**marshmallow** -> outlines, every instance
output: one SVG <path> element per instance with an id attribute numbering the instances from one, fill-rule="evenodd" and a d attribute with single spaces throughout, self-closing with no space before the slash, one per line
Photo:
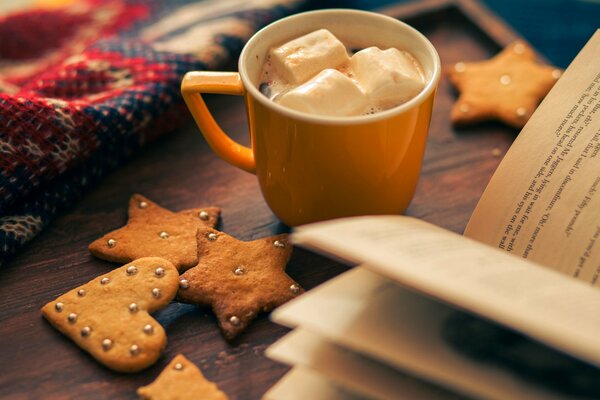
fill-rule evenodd
<path id="1" fill-rule="evenodd" d="M 367 107 L 367 98 L 360 88 L 348 77 L 335 69 L 326 69 L 309 81 L 289 91 L 277 98 L 277 102 L 282 105 L 293 109 L 311 114 L 333 116 L 342 116 L 359 115 L 364 113 Z"/>
<path id="2" fill-rule="evenodd" d="M 373 105 L 382 109 L 387 109 L 403 103 L 416 95 L 423 89 L 425 82 L 418 63 L 410 54 L 391 48 L 383 51 L 376 47 L 370 47 L 354 54 L 350 60 L 350 66 L 355 78 Z"/>
<path id="3" fill-rule="evenodd" d="M 321 71 L 327 68 L 335 68 L 349 59 L 348 55 L 344 46 L 332 33 L 325 29 L 320 29 L 286 43 L 279 47 L 275 48 L 270 51 L 270 56 L 271 62 L 276 71 L 289 83 L 300 84 L 311 78 Z"/>

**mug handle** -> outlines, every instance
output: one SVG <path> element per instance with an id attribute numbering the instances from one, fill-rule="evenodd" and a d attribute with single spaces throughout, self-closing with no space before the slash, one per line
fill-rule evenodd
<path id="1" fill-rule="evenodd" d="M 200 93 L 235 95 L 244 95 L 246 91 L 238 73 L 232 72 L 193 71 L 185 74 L 181 84 L 181 92 L 185 102 L 199 128 L 210 146 L 217 155 L 227 162 L 250 173 L 255 173 L 256 167 L 254 156 L 251 148 L 241 145 L 230 138 L 219 126 L 208 109 Z"/>

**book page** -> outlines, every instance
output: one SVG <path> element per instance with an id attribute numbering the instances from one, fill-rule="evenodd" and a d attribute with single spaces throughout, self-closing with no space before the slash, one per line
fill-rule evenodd
<path id="1" fill-rule="evenodd" d="M 533 385 L 504 369 L 468 358 L 451 346 L 442 335 L 444 322 L 456 310 L 414 293 L 362 267 L 358 267 L 339 276 L 278 308 L 272 315 L 273 321 L 298 329 L 311 331 L 331 342 L 413 375 L 475 398 L 500 399 L 565 399 L 569 397 L 551 392 L 546 388 Z M 380 376 L 371 383 L 396 389 L 402 382 L 402 374 L 398 374 L 398 383 L 389 378 L 390 372 L 382 374 L 380 365 L 374 373 Z M 361 370 L 372 369 L 375 361 L 361 363 Z M 340 375 L 352 366 L 347 364 L 336 373 Z M 408 393 L 401 390 L 395 397 L 399 398 Z M 289 355 L 285 358 L 297 360 L 300 356 Z M 412 398 L 429 398 L 424 396 L 413 396 Z M 386 389 L 379 387 L 378 393 Z"/>
<path id="2" fill-rule="evenodd" d="M 600 296 L 596 289 L 584 283 L 568 278 L 557 272 L 417 219 L 404 216 L 368 216 L 322 222 L 299 227 L 291 237 L 295 244 L 340 257 L 358 264 L 365 264 L 374 271 L 400 284 L 498 322 L 581 359 L 600 366 Z"/>
<path id="3" fill-rule="evenodd" d="M 310 370 L 302 368 L 294 368 L 289 372 L 261 397 L 264 400 L 304 400 L 308 399 L 331 400 L 363 400 L 365 399 L 349 392 L 337 386 L 326 378 L 319 374 Z"/>
<path id="4" fill-rule="evenodd" d="M 596 286 L 600 284 L 600 176 L 600 57 L 600 31 L 597 31 L 550 92 L 519 135 L 496 171 L 478 204 L 465 231 L 465 235 L 526 259 L 534 261 Z"/>
<path id="5" fill-rule="evenodd" d="M 304 328 L 298 328 L 288 334 L 268 348 L 265 354 L 270 358 L 289 365 L 302 367 L 315 371 L 343 387 L 347 387 L 352 391 L 372 399 L 385 400 L 389 399 L 404 400 L 420 399 L 437 400 L 456 400 L 464 398 L 420 380 L 388 365 L 356 352 L 350 351 L 346 348 L 327 340 L 322 336 Z"/>

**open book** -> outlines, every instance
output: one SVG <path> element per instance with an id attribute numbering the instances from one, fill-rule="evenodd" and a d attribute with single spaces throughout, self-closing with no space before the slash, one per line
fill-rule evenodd
<path id="1" fill-rule="evenodd" d="M 600 104 L 600 31 L 596 32 L 529 120 L 493 176 L 462 236 L 407 216 L 373 216 L 336 220 L 299 227 L 292 236 L 296 244 L 359 266 L 274 311 L 273 320 L 296 329 L 266 351 L 269 356 L 294 366 L 293 370 L 265 396 L 274 399 L 291 390 L 323 394 L 324 398 L 447 398 L 462 395 L 487 398 L 600 398 L 600 292 L 595 286 L 600 285 Z"/>

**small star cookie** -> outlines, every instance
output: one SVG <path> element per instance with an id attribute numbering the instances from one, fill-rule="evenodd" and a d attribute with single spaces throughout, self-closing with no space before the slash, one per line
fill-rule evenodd
<path id="1" fill-rule="evenodd" d="M 198 261 L 196 239 L 196 232 L 199 226 L 215 227 L 220 214 L 220 209 L 215 207 L 208 207 L 186 210 L 174 213 L 159 206 L 141 195 L 137 194 L 130 198 L 128 213 L 129 217 L 126 225 L 105 235 L 89 245 L 89 251 L 96 257 L 114 262 L 125 263 L 141 257 L 155 256 L 169 260 L 181 271 L 196 265 Z"/>
<path id="2" fill-rule="evenodd" d="M 136 260 L 99 277 L 62 295 L 42 308 L 42 314 L 53 326 L 107 367 L 120 372 L 134 372 L 142 370 L 155 363 L 166 345 L 167 340 L 165 332 L 161 325 L 149 314 L 168 305 L 174 297 L 178 288 L 179 274 L 173 263 L 155 256 Z"/>
<path id="3" fill-rule="evenodd" d="M 448 72 L 450 80 L 461 94 L 451 110 L 451 122 L 456 125 L 465 125 L 477 122 L 496 119 L 516 128 L 522 128 L 539 104 L 562 74 L 562 70 L 550 66 L 537 63 L 534 51 L 524 42 L 516 41 L 490 60 L 469 63 L 463 62 L 456 63 Z"/>
<path id="4" fill-rule="evenodd" d="M 227 340 L 231 340 L 244 330 L 259 312 L 268 312 L 303 292 L 302 288 L 285 273 L 285 267 L 292 254 L 292 247 L 286 234 L 263 238 L 249 242 L 240 241 L 226 234 L 207 227 L 203 227 L 198 230 L 198 246 L 199 264 L 185 272 L 180 278 L 180 288 L 178 292 L 178 299 L 185 302 L 211 306 L 218 319 L 222 334 Z"/>
<path id="5" fill-rule="evenodd" d="M 151 384 L 138 388 L 137 393 L 141 399 L 148 400 L 195 400 L 199 399 L 206 400 L 228 400 L 227 395 L 220 390 L 215 383 L 208 381 L 197 366 L 180 354 L 175 357 Z"/>

